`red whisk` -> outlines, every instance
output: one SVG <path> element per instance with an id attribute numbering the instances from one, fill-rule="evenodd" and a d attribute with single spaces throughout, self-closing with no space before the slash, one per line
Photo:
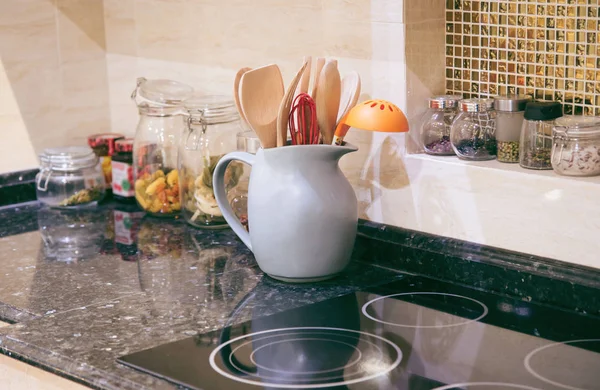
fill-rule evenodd
<path id="1" fill-rule="evenodd" d="M 309 94 L 305 93 L 301 93 L 294 98 L 289 118 L 289 127 L 291 135 L 291 139 L 292 145 L 303 145 L 318 144 L 320 141 L 320 134 L 317 121 L 316 104 Z"/>

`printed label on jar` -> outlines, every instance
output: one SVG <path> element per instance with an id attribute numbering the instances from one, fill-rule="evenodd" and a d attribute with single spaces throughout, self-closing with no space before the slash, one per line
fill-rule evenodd
<path id="1" fill-rule="evenodd" d="M 132 165 L 123 162 L 113 161 L 112 164 L 112 169 L 113 179 L 112 186 L 113 194 L 125 197 L 133 197 L 135 193 L 133 185 L 133 169 Z"/>

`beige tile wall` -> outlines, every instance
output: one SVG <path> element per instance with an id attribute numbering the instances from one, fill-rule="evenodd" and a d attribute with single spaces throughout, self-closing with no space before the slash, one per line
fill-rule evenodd
<path id="1" fill-rule="evenodd" d="M 11 142 L 3 142 L 0 148 L 0 173 L 34 167 L 38 164 L 36 154 L 46 147 L 83 143 L 89 134 L 109 130 L 109 103 L 105 36 L 102 0 L 2 0 L 0 15 L 0 115 L 1 131 Z"/>

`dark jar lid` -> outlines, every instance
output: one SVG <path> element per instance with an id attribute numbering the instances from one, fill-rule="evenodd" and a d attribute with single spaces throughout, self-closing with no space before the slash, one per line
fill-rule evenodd
<path id="1" fill-rule="evenodd" d="M 132 138 L 127 138 L 123 139 L 120 139 L 115 142 L 115 151 L 118 153 L 132 153 L 133 151 L 133 145 L 134 139 Z"/>
<path id="2" fill-rule="evenodd" d="M 98 134 L 95 134 L 88 137 L 88 145 L 93 149 L 106 149 L 106 152 L 101 154 L 104 155 L 110 156 L 113 154 L 116 140 L 124 138 L 125 136 L 121 134 L 115 133 L 102 133 Z"/>
<path id="3" fill-rule="evenodd" d="M 543 120 L 541 121 L 553 120 L 557 118 L 562 117 L 562 104 L 558 102 L 531 102 L 527 104 L 525 111 L 524 116 L 526 120 Z"/>

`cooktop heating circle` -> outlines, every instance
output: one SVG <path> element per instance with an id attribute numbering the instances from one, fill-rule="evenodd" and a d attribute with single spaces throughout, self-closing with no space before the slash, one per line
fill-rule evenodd
<path id="1" fill-rule="evenodd" d="M 504 388 L 510 388 L 528 390 L 542 390 L 540 389 L 524 385 L 508 383 L 500 382 L 471 382 L 469 383 L 461 383 L 443 386 L 432 389 L 433 390 L 448 390 L 455 389 L 457 390 L 462 389 L 465 387 L 470 388 L 498 386 L 502 386 Z"/>
<path id="2" fill-rule="evenodd" d="M 353 384 L 374 379 L 391 371 L 399 365 L 402 359 L 402 352 L 396 344 L 380 336 L 361 331 L 340 328 L 318 327 L 297 327 L 273 329 L 251 333 L 234 338 L 220 345 L 212 351 L 209 357 L 209 363 L 214 370 L 225 377 L 238 382 L 265 387 L 270 387 L 292 389 L 326 388 Z M 376 361 L 377 369 L 375 373 L 372 370 L 352 373 L 346 377 L 364 374 L 360 377 L 346 380 L 338 376 L 334 377 L 318 378 L 322 380 L 334 380 L 339 377 L 340 381 L 321 383 L 301 383 L 291 384 L 265 381 L 279 378 L 268 377 L 240 370 L 245 374 L 254 378 L 239 377 L 223 369 L 217 364 L 216 359 L 222 349 L 227 346 L 248 338 L 250 339 L 235 347 L 228 358 L 230 363 L 233 363 L 232 355 L 241 348 L 250 343 L 267 339 L 271 337 L 277 337 L 293 335 L 294 339 L 288 339 L 284 341 L 322 340 L 356 348 L 351 344 L 336 340 L 332 340 L 321 337 L 314 337 L 314 335 L 327 335 L 328 333 L 337 337 L 345 337 L 355 339 L 360 338 L 360 342 L 365 342 L 376 349 L 379 354 L 383 357 L 383 350 L 375 342 L 385 345 L 388 352 L 393 350 L 392 362 Z M 358 364 L 364 355 L 359 350 L 359 357 L 342 367 L 319 371 L 305 372 L 293 372 L 294 375 L 302 375 L 319 374 L 342 370 L 354 366 L 362 366 L 366 364 Z M 251 360 L 254 364 L 254 355 L 258 349 L 274 344 L 283 342 L 283 339 L 276 342 L 264 345 L 253 351 L 251 355 Z M 286 371 L 263 367 L 267 370 L 272 372 L 293 373 Z M 367 362 L 369 366 L 374 367 L 373 362 Z M 307 337 L 299 337 L 303 332 Z M 255 336 L 265 336 L 259 338 Z M 300 380 L 296 377 L 295 381 Z M 236 369 L 240 368 L 234 365 Z"/>
<path id="3" fill-rule="evenodd" d="M 535 349 L 529 353 L 526 357 L 524 361 L 524 365 L 528 372 L 540 380 L 558 387 L 571 390 L 592 390 L 594 389 L 587 388 L 577 387 L 566 384 L 560 383 L 556 381 L 552 380 L 541 375 L 532 368 L 531 363 L 532 358 L 537 354 L 545 350 L 562 345 L 568 345 L 580 343 L 592 342 L 596 343 L 600 343 L 600 339 L 582 339 L 578 340 L 574 340 L 549 344 L 540 347 Z"/>
<path id="4" fill-rule="evenodd" d="M 409 328 L 429 328 L 433 329 L 460 326 L 481 320 L 488 314 L 489 310 L 487 306 L 481 302 L 472 298 L 454 294 L 431 292 L 408 292 L 406 293 L 400 293 L 383 296 L 370 300 L 362 306 L 362 313 L 371 320 L 384 324 L 393 326 Z M 409 295 L 433 295 L 457 298 L 467 300 L 475 303 L 481 307 L 482 311 L 478 317 L 473 319 L 465 319 L 465 321 L 450 324 L 434 325 L 424 325 L 402 324 L 386 321 L 376 318 L 367 312 L 367 308 L 375 302 L 388 298 L 400 296 L 406 296 Z"/>

